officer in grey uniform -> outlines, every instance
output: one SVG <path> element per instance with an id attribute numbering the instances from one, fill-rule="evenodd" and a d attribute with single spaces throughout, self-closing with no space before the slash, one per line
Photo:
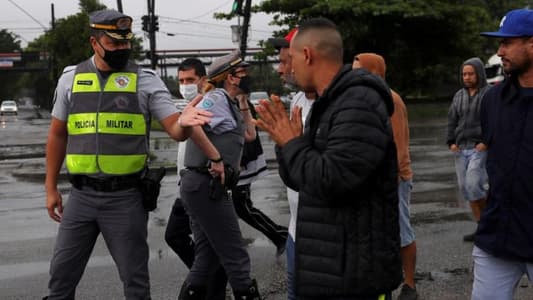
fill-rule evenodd
<path id="1" fill-rule="evenodd" d="M 237 174 L 228 174 L 230 169 L 238 170 L 240 163 L 244 141 L 252 141 L 256 135 L 255 128 L 246 99 L 236 100 L 236 96 L 249 89 L 250 79 L 247 70 L 248 65 L 241 60 L 239 51 L 222 57 L 213 62 L 208 71 L 208 79 L 210 83 L 216 84 L 218 88 L 206 94 L 198 106 L 213 113 L 211 121 L 201 129 L 195 126 L 192 135 L 194 142 L 187 141 L 184 165 L 185 169 L 181 171 L 181 187 L 180 191 L 183 203 L 191 220 L 191 227 L 195 242 L 195 261 L 182 287 L 179 300 L 204 299 L 209 276 L 221 263 L 224 268 L 236 299 L 260 299 L 255 281 L 250 278 L 250 260 L 243 241 L 234 206 L 227 192 L 238 180 Z M 208 152 L 197 148 L 197 142 L 204 139 L 214 146 Z"/>
<path id="2" fill-rule="evenodd" d="M 153 71 L 141 69 L 129 60 L 132 18 L 114 10 L 102 10 L 90 14 L 90 42 L 95 55 L 78 65 L 65 68 L 56 88 L 46 152 L 46 182 L 47 208 L 49 216 L 60 224 L 50 269 L 49 294 L 45 299 L 74 299 L 76 287 L 80 280 L 98 236 L 101 233 L 118 268 L 126 299 L 150 299 L 150 289 L 148 267 L 149 249 L 146 241 L 148 212 L 143 205 L 143 196 L 139 188 L 141 178 L 146 169 L 149 147 L 150 120 L 155 117 L 174 140 L 184 140 L 192 131 L 190 126 L 206 124 L 210 114 L 193 107 L 199 98 L 180 115 L 171 100 L 170 94 L 162 81 Z M 57 188 L 59 173 L 64 160 L 72 186 L 68 201 L 64 207 L 61 195 Z"/>

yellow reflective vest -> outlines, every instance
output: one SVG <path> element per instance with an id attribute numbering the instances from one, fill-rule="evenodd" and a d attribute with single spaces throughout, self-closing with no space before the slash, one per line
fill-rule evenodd
<path id="1" fill-rule="evenodd" d="M 138 67 L 134 64 L 129 64 L 124 71 L 112 73 L 101 83 L 92 61 L 88 60 L 77 65 L 71 92 L 71 102 L 67 122 L 68 137 L 66 159 L 66 166 L 70 174 L 103 175 L 125 175 L 139 172 L 144 168 L 148 155 L 148 136 L 149 124 L 141 110 L 137 93 L 137 71 Z"/>

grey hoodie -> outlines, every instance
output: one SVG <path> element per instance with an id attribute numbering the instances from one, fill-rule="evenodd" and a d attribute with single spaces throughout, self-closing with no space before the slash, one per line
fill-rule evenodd
<path id="1" fill-rule="evenodd" d="M 482 141 L 482 136 L 480 122 L 480 108 L 482 99 L 484 95 L 490 87 L 487 83 L 486 79 L 486 75 L 483 63 L 478 57 L 467 59 L 460 67 L 460 77 L 461 83 L 463 83 L 462 76 L 463 66 L 468 65 L 473 66 L 476 72 L 478 84 L 478 91 L 472 96 L 469 95 L 467 88 L 463 87 L 454 95 L 453 100 L 448 113 L 447 139 L 446 141 L 448 145 L 457 144 L 462 149 L 474 148 L 476 144 Z"/>

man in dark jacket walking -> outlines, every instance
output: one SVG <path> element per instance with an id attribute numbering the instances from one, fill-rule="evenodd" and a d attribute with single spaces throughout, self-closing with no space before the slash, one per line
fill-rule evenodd
<path id="1" fill-rule="evenodd" d="M 487 168 L 489 179 L 489 189 L 486 208 L 482 213 L 475 237 L 475 246 L 473 250 L 474 266 L 474 281 L 471 300 L 488 299 L 511 300 L 520 277 L 527 273 L 530 282 L 533 277 L 533 196 L 532 180 L 533 176 L 533 10 L 525 9 L 512 10 L 502 19 L 499 31 L 481 33 L 485 36 L 500 38 L 500 45 L 497 54 L 502 58 L 503 68 L 508 78 L 488 91 L 483 100 L 481 110 L 481 124 L 484 141 L 488 147 Z"/>
<path id="2" fill-rule="evenodd" d="M 386 299 L 401 282 L 400 240 L 399 231 L 397 183 L 397 161 L 390 120 L 394 108 L 389 89 L 382 79 L 363 70 L 351 70 L 351 66 L 343 66 L 342 59 L 343 52 L 342 39 L 334 24 L 328 20 L 320 18 L 306 21 L 300 25 L 299 30 L 290 45 L 293 72 L 298 85 L 305 91 L 316 91 L 319 96 L 313 106 L 302 136 L 298 109 L 290 122 L 279 99 L 273 97 L 273 102 L 262 101 L 257 108 L 260 118 L 256 124 L 267 131 L 276 144 L 280 175 L 287 186 L 299 192 L 298 213 L 296 226 L 295 265 L 296 294 L 298 299 Z"/>

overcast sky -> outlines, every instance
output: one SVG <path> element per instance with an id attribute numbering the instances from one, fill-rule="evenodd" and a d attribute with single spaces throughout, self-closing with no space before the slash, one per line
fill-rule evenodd
<path id="1" fill-rule="evenodd" d="M 155 0 L 155 12 L 159 17 L 160 30 L 157 34 L 157 50 L 196 49 L 229 48 L 235 47 L 231 40 L 231 32 L 230 25 L 237 24 L 237 17 L 230 21 L 214 20 L 213 12 L 230 12 L 233 0 Z M 51 17 L 51 4 L 54 4 L 56 20 L 79 12 L 78 0 L 0 0 L 1 5 L 0 14 L 0 29 L 5 29 L 20 36 L 23 47 L 50 27 Z M 251 29 L 248 47 L 257 47 L 258 40 L 265 40 L 271 37 L 273 29 L 278 31 L 278 27 L 268 26 L 273 16 L 264 14 L 252 14 Z M 149 43 L 141 28 L 141 16 L 147 13 L 147 0 L 122 0 L 123 11 L 133 18 L 133 30 L 136 36 L 144 36 L 144 49 L 148 48 Z M 100 0 L 100 2 L 110 8 L 117 9 L 117 0 Z M 168 36 L 172 33 L 176 36 Z"/>

